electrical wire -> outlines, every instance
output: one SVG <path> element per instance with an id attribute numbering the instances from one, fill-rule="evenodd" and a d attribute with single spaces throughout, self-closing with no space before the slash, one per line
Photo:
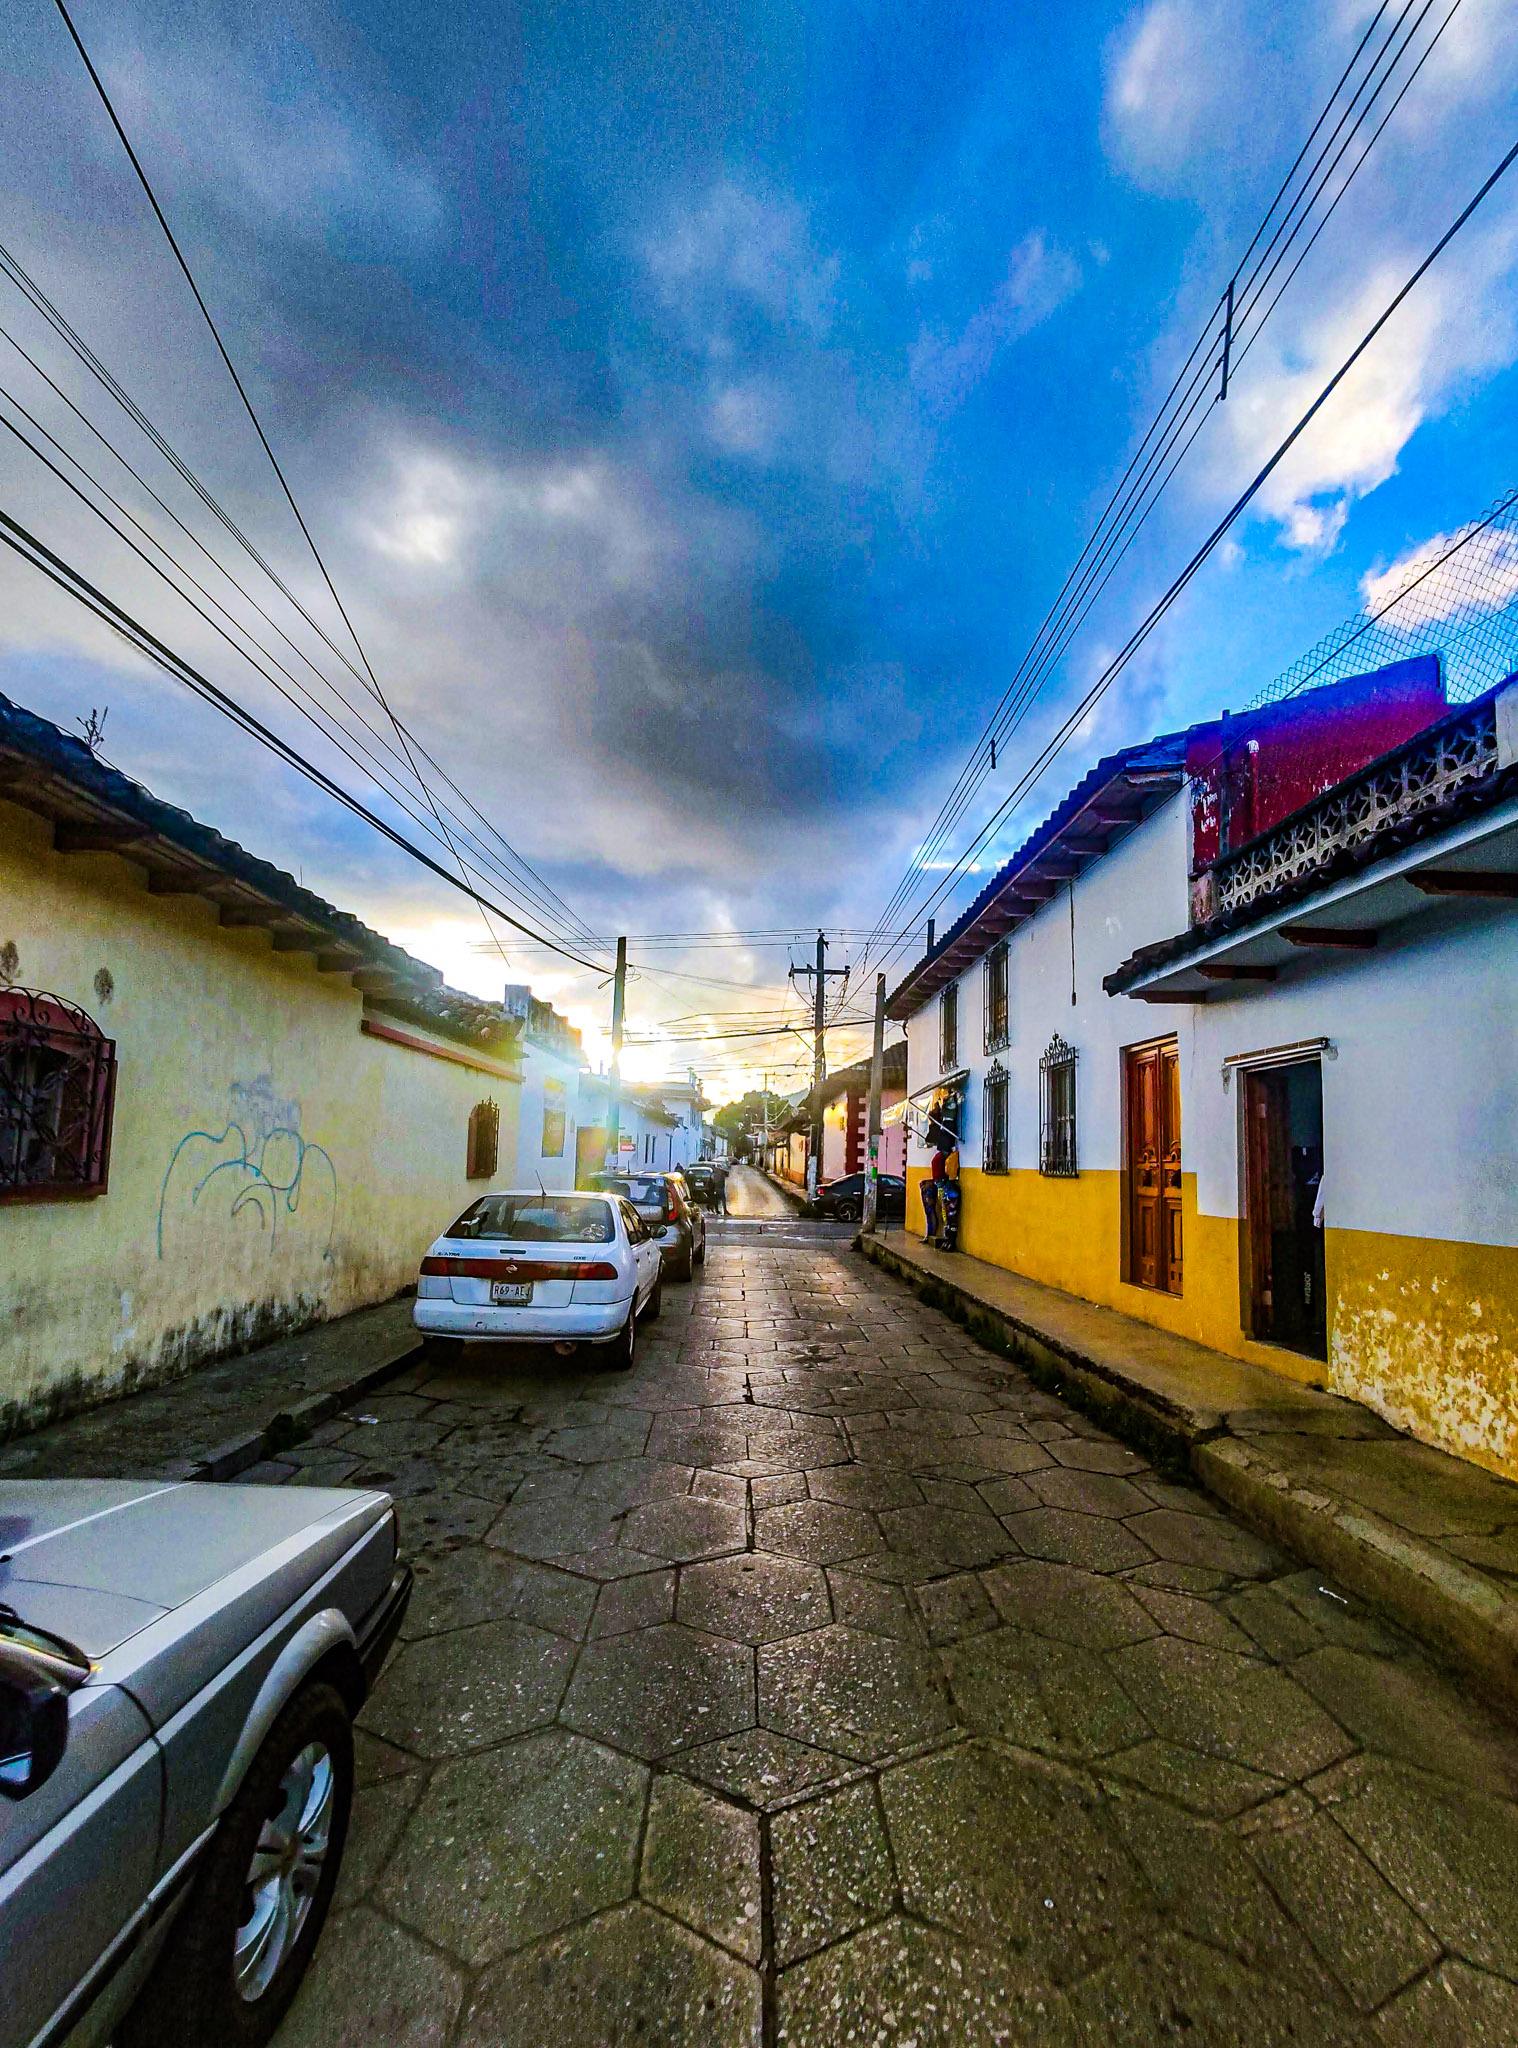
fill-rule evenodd
<path id="1" fill-rule="evenodd" d="M 4 510 L 0 508 L 0 543 L 29 563 L 83 607 L 120 635 L 129 645 L 224 714 L 233 723 L 443 881 L 500 917 L 504 922 L 578 964 L 600 973 L 601 965 L 552 942 L 448 870 L 313 763 L 132 616 Z"/>
<path id="2" fill-rule="evenodd" d="M 1518 158 L 1518 146 L 1515 142 L 1396 293 L 1254 477 L 1066 719 L 1040 755 L 882 957 L 882 962 L 896 955 L 926 913 L 940 903 L 969 859 L 992 839 L 997 828 L 1119 674 L 1182 593 L 1243 510 L 1248 506 L 1412 291 L 1481 206 Z"/>
<path id="3" fill-rule="evenodd" d="M 392 726 L 413 775 L 466 881 L 466 870 L 430 786 L 417 765 L 406 730 L 390 706 L 366 650 L 239 373 L 143 165 L 64 0 L 54 3 L 190 290 L 337 611 L 359 657 L 369 687 Z M 480 913 L 491 930 L 483 904 Z M 502 946 L 502 963 L 510 964 Z"/>
<path id="4" fill-rule="evenodd" d="M 969 758 L 877 921 L 861 966 L 887 932 L 916 875 L 926 869 L 995 764 L 996 748 L 1016 727 L 1152 511 L 1195 437 L 1194 430 L 1145 504 L 1149 483 L 1200 405 L 1204 423 L 1212 407 L 1211 380 L 1222 363 L 1222 349 L 1209 342 L 1219 318 L 1235 295 L 1229 339 L 1234 343 L 1349 146 L 1390 81 L 1433 3 L 1427 0 L 1381 78 L 1375 76 L 1415 0 L 1406 0 L 1306 177 L 1307 205 L 1271 264 L 1283 231 L 1303 197 L 1299 191 L 1247 278 L 1244 270 L 1387 10 L 1382 0 L 1234 271 L 1233 276 L 1140 444 L 1013 678 L 1003 692 Z M 1454 3 L 1314 232 L 1315 241 L 1460 4 Z M 1235 359 L 1240 362 L 1308 253 L 1306 249 Z M 1351 129 L 1315 188 L 1313 182 L 1353 112 Z M 1192 379 L 1175 420 L 1163 423 L 1189 372 Z M 1375 79 L 1368 101 L 1355 113 L 1357 101 Z"/>

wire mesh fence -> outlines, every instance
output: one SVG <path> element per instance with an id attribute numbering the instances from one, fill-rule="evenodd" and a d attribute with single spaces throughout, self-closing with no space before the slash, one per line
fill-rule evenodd
<path id="1" fill-rule="evenodd" d="M 1447 697 L 1452 704 L 1469 701 L 1518 670 L 1518 487 L 1499 497 L 1488 510 L 1453 533 L 1438 535 L 1384 572 L 1366 580 L 1367 607 L 1343 622 L 1280 674 L 1252 701 L 1251 709 L 1425 653 L 1440 655 Z"/>

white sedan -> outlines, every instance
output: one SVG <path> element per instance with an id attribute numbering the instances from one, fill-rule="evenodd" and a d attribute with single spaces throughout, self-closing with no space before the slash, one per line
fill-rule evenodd
<path id="1" fill-rule="evenodd" d="M 657 1317 L 661 1304 L 661 1250 L 657 1239 L 628 1200 L 604 1194 L 549 1194 L 536 1190 L 495 1192 L 479 1197 L 429 1249 L 421 1263 L 413 1319 L 418 1332 L 440 1348 L 462 1341 L 553 1343 L 564 1353 L 585 1342 L 612 1346 L 611 1364 L 626 1370 L 634 1364 L 639 1316 Z"/>

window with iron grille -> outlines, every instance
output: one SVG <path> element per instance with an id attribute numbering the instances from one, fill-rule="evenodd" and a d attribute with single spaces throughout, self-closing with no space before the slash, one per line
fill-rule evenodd
<path id="1" fill-rule="evenodd" d="M 1051 1040 L 1040 1063 L 1041 1098 L 1040 1173 L 1053 1177 L 1077 1177 L 1078 1169 L 1076 1113 L 1076 1051 L 1057 1034 Z"/>
<path id="2" fill-rule="evenodd" d="M 498 1162 L 499 1136 L 499 1110 L 494 1100 L 486 1099 L 476 1104 L 469 1114 L 466 1165 L 466 1177 L 470 1179 L 488 1179 L 495 1175 Z"/>
<path id="3" fill-rule="evenodd" d="M 15 988 L 0 990 L 0 1201 L 43 1200 L 103 1194 L 107 1184 L 115 1075 L 115 1048 L 86 1013 L 50 994 Z"/>
<path id="4" fill-rule="evenodd" d="M 955 1069 L 958 1062 L 958 983 L 949 983 L 940 995 L 940 1072 L 947 1073 Z"/>
<path id="5" fill-rule="evenodd" d="M 1006 1173 L 1009 1169 L 1008 1125 L 1009 1121 L 1009 1074 L 997 1061 L 987 1073 L 983 1086 L 983 1166 L 986 1173 Z"/>
<path id="6" fill-rule="evenodd" d="M 1010 1038 L 1009 989 L 1009 962 L 1007 944 L 1003 942 L 992 948 L 984 960 L 984 1051 L 989 1054 L 1005 1048 Z"/>

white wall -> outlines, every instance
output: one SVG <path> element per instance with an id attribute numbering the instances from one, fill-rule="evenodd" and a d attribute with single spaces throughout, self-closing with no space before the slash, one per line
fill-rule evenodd
<path id="1" fill-rule="evenodd" d="M 515 1185 L 529 1189 L 540 1183 L 551 1192 L 570 1191 L 574 1188 L 576 1169 L 576 1134 L 579 1120 L 578 1089 L 581 1068 L 573 1059 L 561 1056 L 529 1040 L 524 1040 L 523 1066 Z M 558 1156 L 543 1153 L 545 1109 L 557 1083 L 558 1092 L 554 1099 L 565 1111 L 564 1149 Z"/>
<path id="2" fill-rule="evenodd" d="M 1121 1048 L 1174 1032 L 1180 1033 L 1183 1085 L 1190 1094 L 1186 1069 L 1189 1010 L 1153 1008 L 1126 997 L 1109 998 L 1101 980 L 1139 947 L 1170 936 L 1187 925 L 1187 804 L 1177 794 L 1074 881 L 1074 983 L 1077 999 L 1072 1006 L 1072 893 L 1065 887 L 1008 938 L 1009 1044 L 995 1054 L 984 1053 L 984 969 L 977 959 L 959 979 L 959 1058 L 969 1075 L 962 1131 L 962 1165 L 978 1168 L 983 1156 L 983 1081 L 996 1060 L 1009 1074 L 1008 1123 L 1009 1167 L 1037 1169 L 1039 1139 L 1039 1062 L 1055 1032 L 1077 1050 L 1077 1138 L 1081 1166 L 1095 1171 L 1121 1168 Z M 936 997 L 907 1023 L 909 1094 L 932 1082 L 939 1072 L 939 1009 Z M 925 1166 L 933 1147 L 916 1138 L 908 1146 L 908 1166 Z"/>
<path id="3" fill-rule="evenodd" d="M 1009 936 L 1010 1044 L 994 1057 L 983 1053 L 983 969 L 978 960 L 960 978 L 959 1057 L 970 1072 L 962 1141 L 965 1166 L 982 1161 L 982 1078 L 996 1056 L 1009 1074 L 1009 1166 L 1037 1168 L 1039 1059 L 1056 1030 L 1077 1049 L 1078 1159 L 1090 1171 L 1121 1168 L 1121 1049 L 1172 1033 L 1180 1046 L 1184 1172 L 1195 1175 L 1201 1213 L 1236 1219 L 1240 1205 L 1237 1084 L 1222 1085 L 1225 1058 L 1323 1036 L 1334 1048 L 1323 1064 L 1326 1219 L 1331 1227 L 1501 1246 L 1518 1243 L 1518 919 L 1503 903 L 1434 905 L 1383 932 L 1374 952 L 1305 953 L 1271 984 L 1219 986 L 1203 1005 L 1156 1006 L 1103 993 L 1101 980 L 1138 948 L 1186 929 L 1187 807 L 1181 793 L 1087 870 L 1074 884 L 1075 1006 L 1071 1004 L 1071 898 L 1065 890 Z M 908 1022 L 909 1091 L 924 1087 L 938 1074 L 939 1022 L 936 998 Z M 925 1165 L 932 1149 L 914 1139 L 908 1164 Z"/>

